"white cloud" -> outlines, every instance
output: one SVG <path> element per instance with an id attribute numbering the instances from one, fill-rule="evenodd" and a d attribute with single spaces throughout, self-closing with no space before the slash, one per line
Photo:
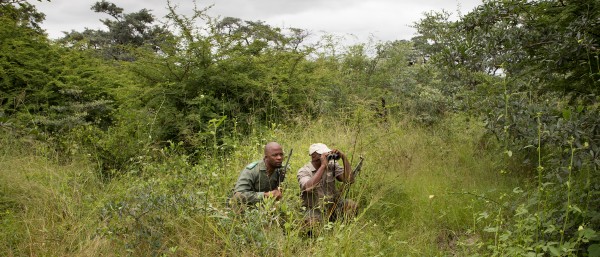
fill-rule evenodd
<path id="1" fill-rule="evenodd" d="M 422 17 L 424 12 L 432 10 L 445 10 L 455 13 L 460 4 L 463 14 L 467 13 L 479 4 L 481 0 L 450 1 L 444 0 L 407 0 L 403 1 L 383 0 L 368 1 L 350 0 L 255 0 L 251 1 L 237 0 L 214 0 L 214 6 L 209 10 L 209 15 L 222 17 L 229 16 L 236 17 L 246 20 L 262 20 L 273 26 L 292 27 L 308 30 L 316 34 L 323 31 L 331 34 L 345 36 L 351 34 L 356 36 L 359 41 L 365 41 L 372 35 L 378 40 L 410 39 L 414 35 L 415 31 L 411 26 Z M 52 0 L 52 2 L 34 2 L 40 11 L 46 13 L 46 20 L 42 26 L 49 34 L 52 39 L 62 36 L 61 31 L 82 31 L 85 27 L 95 29 L 104 28 L 99 20 L 110 17 L 95 13 L 89 8 L 97 1 L 93 0 Z M 163 17 L 166 13 L 166 1 L 160 0 L 128 0 L 112 0 L 116 5 L 123 8 L 126 13 L 135 12 L 143 8 L 150 9 L 157 18 Z M 171 0 L 178 5 L 179 12 L 190 14 L 193 5 L 191 0 Z M 207 7 L 211 2 L 197 2 L 200 8 Z"/>

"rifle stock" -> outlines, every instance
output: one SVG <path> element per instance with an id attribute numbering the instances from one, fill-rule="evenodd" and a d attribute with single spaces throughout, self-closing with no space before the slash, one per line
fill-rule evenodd
<path id="1" fill-rule="evenodd" d="M 356 177 L 360 172 L 361 171 L 364 159 L 365 158 L 361 156 L 358 158 L 360 158 L 359 162 L 352 172 L 352 177 L 351 182 L 347 183 L 344 183 L 342 187 L 342 191 L 340 195 L 337 197 L 345 198 L 348 194 L 350 189 L 350 185 L 355 182 L 355 179 Z M 338 202 L 336 199 L 336 203 Z"/>
<path id="2" fill-rule="evenodd" d="M 360 172 L 362 168 L 363 160 L 364 162 L 364 157 L 360 156 L 359 158 L 360 158 L 359 162 L 355 168 L 354 169 L 352 173 L 352 180 L 356 179 L 355 178 Z"/>

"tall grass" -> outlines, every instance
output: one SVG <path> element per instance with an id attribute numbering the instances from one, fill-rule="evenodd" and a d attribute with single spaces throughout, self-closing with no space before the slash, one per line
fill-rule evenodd
<path id="1" fill-rule="evenodd" d="M 48 159 L 47 152 L 33 150 L 31 154 L 17 154 L 5 152 L 0 161 L 0 253 L 4 256 L 20 255 L 41 256 L 54 256 L 77 255 L 93 240 L 94 228 L 93 224 L 97 217 L 93 211 L 95 203 L 102 189 L 102 184 L 98 181 L 89 164 L 78 160 L 74 160 L 68 164 L 58 165 L 56 159 Z M 4 149 L 9 148 L 18 153 L 25 153 L 24 149 L 18 149 L 24 145 L 3 145 Z"/>
<path id="2" fill-rule="evenodd" d="M 78 158 L 65 165 L 34 153 L 4 154 L 0 166 L 2 255 L 161 255 L 186 256 L 190 255 L 293 256 L 297 255 L 336 256 L 444 255 L 462 251 L 458 239 L 472 237 L 470 242 L 476 245 L 478 238 L 471 232 L 474 212 L 482 206 L 475 196 L 492 196 L 516 187 L 516 179 L 499 174 L 497 164 L 503 158 L 488 152 L 481 125 L 460 116 L 450 117 L 437 127 L 422 128 L 400 120 L 381 124 L 364 113 L 356 113 L 349 119 L 324 119 L 313 121 L 296 121 L 295 125 L 275 125 L 234 142 L 233 152 L 226 154 L 219 152 L 205 155 L 194 161 L 177 151 L 177 144 L 157 151 L 153 158 L 145 158 L 141 169 L 106 182 L 98 179 L 93 166 Z M 303 235 L 300 191 L 295 175 L 297 169 L 309 161 L 308 146 L 317 141 L 345 152 L 356 166 L 359 156 L 364 156 L 365 162 L 360 175 L 351 187 L 347 196 L 360 204 L 359 214 L 351 221 L 324 224 L 317 236 L 311 239 Z M 286 152 L 293 148 L 292 168 L 284 183 L 284 199 L 279 202 L 267 202 L 264 206 L 236 215 L 226 207 L 225 202 L 241 169 L 250 162 L 262 158 L 262 144 L 272 140 L 280 142 Z M 3 147 L 20 147 L 14 144 Z"/>

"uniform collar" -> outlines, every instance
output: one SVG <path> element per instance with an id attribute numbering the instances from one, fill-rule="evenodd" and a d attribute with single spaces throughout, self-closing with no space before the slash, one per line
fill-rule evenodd
<path id="1" fill-rule="evenodd" d="M 258 164 L 259 171 L 262 172 L 267 173 L 267 169 L 266 164 L 264 161 L 265 160 L 261 160 Z M 281 168 L 275 168 L 271 174 L 269 174 L 269 176 L 271 175 L 279 172 Z"/>
<path id="2" fill-rule="evenodd" d="M 264 161 L 265 160 L 261 160 L 260 162 L 259 160 L 258 167 L 260 171 L 265 171 L 265 173 L 267 169 L 266 164 Z"/>

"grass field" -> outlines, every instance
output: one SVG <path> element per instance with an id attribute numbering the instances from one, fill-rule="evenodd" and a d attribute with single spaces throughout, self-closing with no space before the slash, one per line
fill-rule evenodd
<path id="1" fill-rule="evenodd" d="M 477 214 L 494 199 L 518 186 L 519 179 L 513 175 L 507 176 L 500 173 L 502 156 L 496 152 L 493 141 L 485 138 L 480 124 L 456 115 L 435 127 L 422 128 L 403 121 L 390 121 L 385 124 L 370 122 L 323 120 L 299 123 L 293 127 L 277 126 L 234 141 L 234 151 L 225 155 L 216 148 L 214 153 L 192 158 L 178 153 L 176 144 L 157 151 L 153 158 L 140 157 L 139 168 L 110 180 L 100 178 L 93 161 L 87 154 L 74 152 L 67 161 L 40 145 L 3 136 L 0 162 L 0 252 L 4 256 L 120 256 L 124 255 L 147 256 L 228 256 L 232 255 L 251 256 L 435 256 L 460 255 L 478 252 L 478 243 L 486 236 L 475 233 Z M 309 238 L 301 235 L 300 191 L 294 172 L 308 161 L 307 147 L 317 141 L 346 152 L 355 166 L 360 155 L 366 159 L 360 175 L 347 196 L 360 204 L 360 214 L 352 221 L 325 224 L 317 237 Z M 280 142 L 286 151 L 293 148 L 292 169 L 284 184 L 284 199 L 278 203 L 268 202 L 261 208 L 236 215 L 229 211 L 224 203 L 240 171 L 247 163 L 261 158 L 263 143 L 273 140 Z"/>

